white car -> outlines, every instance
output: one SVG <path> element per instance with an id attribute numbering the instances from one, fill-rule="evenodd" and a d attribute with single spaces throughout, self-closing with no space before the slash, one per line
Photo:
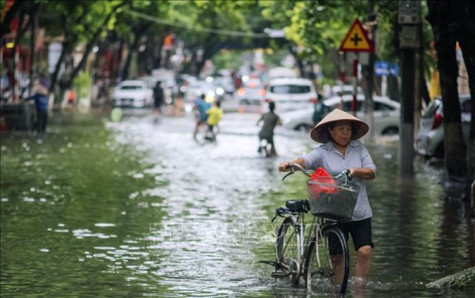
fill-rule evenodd
<path id="1" fill-rule="evenodd" d="M 141 77 L 138 79 L 143 81 L 147 84 L 148 88 L 152 89 L 152 94 L 153 94 L 155 87 L 158 82 L 161 82 L 161 85 L 160 85 L 163 90 L 164 102 L 166 104 L 171 104 L 173 101 L 173 91 L 171 87 L 168 84 L 166 80 L 162 80 L 156 77 L 152 76 L 143 76 L 145 77 Z"/>
<path id="2" fill-rule="evenodd" d="M 234 92 L 234 99 L 239 102 L 239 110 L 245 112 L 261 112 L 262 103 L 264 102 L 265 88 L 261 82 L 261 80 L 253 78 L 254 79 L 248 79 L 244 81 L 241 87 Z"/>
<path id="3" fill-rule="evenodd" d="M 212 102 L 217 98 L 216 89 L 217 89 L 215 85 L 210 82 L 203 80 L 198 80 L 193 82 L 192 83 L 192 84 L 188 86 L 188 88 L 187 92 L 185 96 L 186 101 L 191 102 L 197 98 L 204 94 L 207 102 Z"/>
<path id="4" fill-rule="evenodd" d="M 117 107 L 135 107 L 140 108 L 147 107 L 151 107 L 153 102 L 153 90 L 147 86 L 147 82 L 139 80 L 125 80 L 115 87 L 113 95 L 112 100 L 113 105 Z"/>
<path id="5" fill-rule="evenodd" d="M 269 79 L 284 78 L 297 78 L 298 76 L 295 70 L 285 67 L 274 67 L 276 68 L 271 68 L 268 73 Z"/>
<path id="6" fill-rule="evenodd" d="M 350 85 L 336 85 L 331 88 L 332 96 L 339 96 L 341 92 L 344 95 L 352 95 L 354 92 L 354 86 Z M 358 86 L 357 89 L 357 94 L 363 94 L 362 88 Z"/>
<path id="7" fill-rule="evenodd" d="M 443 110 L 442 99 L 434 99 L 427 107 L 420 120 L 420 127 L 416 141 L 416 151 L 423 156 L 429 157 L 444 158 L 444 145 Z M 459 96 L 461 111 L 462 129 L 464 140 L 467 145 L 469 135 L 471 120 L 471 98 L 469 94 Z"/>
<path id="8" fill-rule="evenodd" d="M 266 89 L 265 100 L 262 109 L 264 112 L 268 111 L 268 102 L 273 101 L 276 105 L 275 111 L 277 113 L 285 111 L 290 111 L 300 109 L 306 109 L 313 110 L 313 105 L 316 101 L 318 97 L 317 93 L 314 88 L 312 80 L 301 78 L 278 78 L 270 81 Z"/>
<path id="9" fill-rule="evenodd" d="M 373 116 L 374 118 L 374 123 L 373 127 L 370 127 L 376 135 L 394 135 L 399 133 L 400 104 L 386 97 L 373 96 L 374 108 Z M 307 131 L 315 126 L 315 124 L 312 119 L 313 113 L 313 107 L 310 109 L 299 110 L 287 113 L 280 114 L 284 127 L 295 130 Z M 326 114 L 335 108 L 339 108 L 347 112 L 351 111 L 351 103 L 354 96 L 348 95 L 344 95 L 341 100 L 340 96 L 327 99 L 323 101 L 323 112 Z M 364 95 L 359 94 L 357 97 L 358 104 L 357 109 L 357 117 L 366 121 L 364 113 Z"/>

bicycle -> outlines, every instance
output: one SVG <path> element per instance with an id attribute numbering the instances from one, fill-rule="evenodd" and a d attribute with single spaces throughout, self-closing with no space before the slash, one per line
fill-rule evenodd
<path id="1" fill-rule="evenodd" d="M 276 256 L 275 271 L 271 276 L 275 277 L 288 278 L 293 286 L 299 285 L 300 276 L 304 278 L 307 290 L 311 292 L 314 285 L 322 287 L 336 287 L 341 296 L 345 294 L 349 275 L 349 252 L 347 240 L 339 227 L 337 226 L 338 222 L 351 219 L 359 188 L 356 184 L 349 181 L 348 170 L 328 178 L 326 182 L 333 178 L 334 184 L 309 181 L 309 200 L 294 200 L 286 201 L 286 207 L 277 208 L 273 221 L 277 216 L 285 217 L 278 231 L 275 247 Z M 343 204 L 343 210 L 337 211 L 331 209 L 331 204 L 325 203 L 337 200 L 344 197 L 348 204 Z M 310 177 L 310 173 L 297 164 L 290 164 L 290 172 L 282 180 L 293 174 L 298 170 Z M 314 216 L 311 225 L 306 225 L 304 215 L 310 211 Z M 318 188 L 323 192 L 316 194 L 312 188 Z M 306 229 L 310 226 L 306 235 Z"/>

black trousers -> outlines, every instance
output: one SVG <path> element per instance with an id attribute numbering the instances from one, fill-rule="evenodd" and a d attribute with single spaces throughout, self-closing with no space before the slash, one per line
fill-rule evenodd
<path id="1" fill-rule="evenodd" d="M 37 132 L 40 133 L 44 133 L 46 130 L 47 121 L 48 117 L 48 113 L 47 111 L 37 110 Z"/>

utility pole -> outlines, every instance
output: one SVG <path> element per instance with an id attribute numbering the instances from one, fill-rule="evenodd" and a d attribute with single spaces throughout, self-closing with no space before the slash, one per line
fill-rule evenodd
<path id="1" fill-rule="evenodd" d="M 400 52 L 401 84 L 401 95 L 400 133 L 399 152 L 398 157 L 401 176 L 412 175 L 413 171 L 414 145 L 414 124 L 415 82 L 416 76 L 415 74 L 416 50 L 420 45 L 419 41 L 421 37 L 419 28 L 421 24 L 420 11 L 420 1 L 416 0 L 399 0 L 398 22 L 401 26 L 400 39 Z"/>
<path id="2" fill-rule="evenodd" d="M 374 73 L 375 55 L 374 51 L 369 53 L 369 61 L 367 66 L 365 66 L 366 87 L 365 100 L 365 117 L 370 121 L 370 127 L 374 127 L 374 104 L 373 100 L 374 84 Z M 376 33 L 377 29 L 376 20 L 376 15 L 374 11 L 374 0 L 368 0 L 368 19 L 369 29 L 371 33 L 371 42 L 374 49 L 375 47 Z M 370 139 L 373 140 L 374 135 L 373 128 L 370 131 Z"/>

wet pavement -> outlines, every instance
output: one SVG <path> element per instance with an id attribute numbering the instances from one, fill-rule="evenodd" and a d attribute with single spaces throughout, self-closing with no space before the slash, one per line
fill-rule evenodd
<path id="1" fill-rule="evenodd" d="M 274 259 L 273 242 L 277 221 L 271 225 L 274 210 L 289 199 L 306 197 L 305 177 L 294 176 L 281 183 L 282 176 L 276 169 L 279 162 L 292 159 L 309 150 L 314 146 L 307 135 L 278 128 L 275 140 L 279 157 L 266 159 L 257 153 L 257 114 L 224 114 L 216 142 L 195 141 L 192 137 L 194 122 L 190 115 L 181 118 L 161 117 L 158 122 L 148 111 L 126 110 L 122 122 L 114 123 L 100 117 L 57 117 L 43 141 L 22 133 L 2 136 L 1 153 L 1 292 L 8 295 L 85 296 L 255 296 L 308 296 L 303 286 L 294 288 L 282 281 L 271 278 L 272 267 L 258 261 Z M 420 297 L 439 296 L 468 297 L 470 293 L 427 289 L 424 284 L 473 265 L 471 251 L 473 229 L 464 217 L 464 205 L 458 201 L 445 199 L 439 182 L 442 172 L 442 164 L 429 164 L 417 158 L 415 178 L 400 179 L 397 174 L 397 139 L 378 139 L 368 147 L 378 167 L 377 179 L 366 184 L 374 212 L 373 233 L 375 245 L 371 282 L 365 291 L 357 291 L 351 284 L 347 297 Z"/>

